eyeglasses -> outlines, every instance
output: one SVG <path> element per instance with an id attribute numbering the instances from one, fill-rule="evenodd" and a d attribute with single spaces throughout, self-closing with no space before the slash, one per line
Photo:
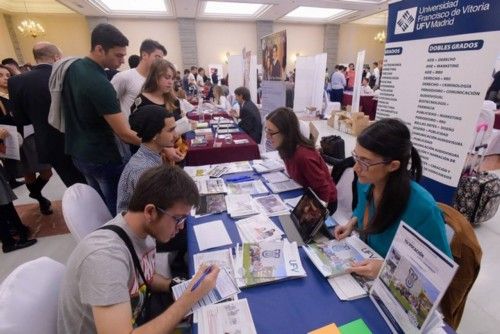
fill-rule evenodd
<path id="1" fill-rule="evenodd" d="M 180 225 L 180 224 L 184 223 L 188 216 L 188 215 L 179 216 L 175 216 L 170 214 L 165 210 L 161 208 L 156 206 L 157 211 L 161 212 L 161 213 L 166 215 L 169 217 L 170 217 L 175 220 L 176 224 L 176 225 Z"/>
<path id="2" fill-rule="evenodd" d="M 271 137 L 279 133 L 281 132 L 279 130 L 274 132 L 271 131 L 267 128 L 265 128 L 265 131 L 266 135 Z"/>
<path id="3" fill-rule="evenodd" d="M 361 168 L 361 171 L 368 171 L 371 166 L 379 165 L 382 164 L 386 164 L 390 162 L 391 161 L 385 160 L 378 162 L 370 163 L 363 160 L 353 151 L 352 150 L 351 154 L 356 163 L 358 163 Z"/>

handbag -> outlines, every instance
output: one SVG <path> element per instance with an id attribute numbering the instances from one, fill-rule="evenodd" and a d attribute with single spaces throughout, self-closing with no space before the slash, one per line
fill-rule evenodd
<path id="1" fill-rule="evenodd" d="M 345 144 L 343 139 L 339 136 L 335 135 L 330 136 L 322 137 L 320 142 L 322 153 L 328 156 L 338 159 L 345 159 Z"/>
<path id="2" fill-rule="evenodd" d="M 126 232 L 120 227 L 116 225 L 107 225 L 100 228 L 102 230 L 110 230 L 114 232 L 123 240 L 129 251 L 132 257 L 135 269 L 140 275 L 146 287 L 145 296 L 144 301 L 135 321 L 136 326 L 140 326 L 153 319 L 154 318 L 153 313 L 152 305 L 153 301 L 152 296 L 152 292 L 151 288 L 147 282 L 139 260 L 132 243 Z"/>

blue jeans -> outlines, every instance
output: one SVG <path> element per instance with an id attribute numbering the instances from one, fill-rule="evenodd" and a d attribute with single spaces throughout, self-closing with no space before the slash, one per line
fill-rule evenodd
<path id="1" fill-rule="evenodd" d="M 106 164 L 98 164 L 78 159 L 73 157 L 74 164 L 77 168 L 84 176 L 89 186 L 95 189 L 100 195 L 113 217 L 116 215 L 117 195 L 117 189 L 120 177 L 126 163 L 114 164 L 110 163 Z"/>

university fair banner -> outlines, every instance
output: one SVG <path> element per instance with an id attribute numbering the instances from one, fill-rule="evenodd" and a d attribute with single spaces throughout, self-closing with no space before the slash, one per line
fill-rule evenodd
<path id="1" fill-rule="evenodd" d="M 411 129 L 413 143 L 422 156 L 425 177 L 422 183 L 434 196 L 438 201 L 450 203 L 460 176 L 467 154 L 475 133 L 475 127 L 490 80 L 496 57 L 500 50 L 500 0 L 402 0 L 389 3 L 388 29 L 380 94 L 377 111 L 377 118 L 396 117 L 403 119 Z"/>

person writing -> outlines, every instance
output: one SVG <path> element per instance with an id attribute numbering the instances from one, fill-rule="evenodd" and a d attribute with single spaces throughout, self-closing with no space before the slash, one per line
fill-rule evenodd
<path id="1" fill-rule="evenodd" d="M 412 143 L 410 137 L 410 132 L 406 125 L 400 120 L 387 118 L 379 121 L 366 128 L 358 137 L 356 145 L 352 155 L 355 161 L 354 170 L 358 177 L 358 203 L 353 213 L 353 217 L 344 225 L 338 225 L 334 231 L 335 239 L 340 240 L 350 235 L 354 229 L 359 230 L 361 238 L 381 256 L 385 257 L 401 221 L 405 222 L 447 255 L 451 257 L 451 251 L 445 235 L 445 224 L 440 210 L 431 194 L 415 182 L 419 180 L 422 174 L 422 167 L 419 155 Z M 349 272 L 372 278 L 376 277 L 384 260 L 369 259 L 356 263 Z"/>
<path id="2" fill-rule="evenodd" d="M 277 149 L 280 156 L 285 161 L 286 169 L 291 178 L 304 187 L 310 187 L 318 196 L 322 200 L 328 204 L 328 208 L 331 214 L 335 212 L 337 205 L 337 194 L 335 185 L 326 165 L 319 153 L 315 150 L 314 143 L 310 140 L 304 137 L 300 132 L 298 119 L 295 113 L 289 108 L 281 107 L 271 112 L 266 118 L 266 125 L 265 132 L 267 139 L 271 141 L 273 148 Z"/>

